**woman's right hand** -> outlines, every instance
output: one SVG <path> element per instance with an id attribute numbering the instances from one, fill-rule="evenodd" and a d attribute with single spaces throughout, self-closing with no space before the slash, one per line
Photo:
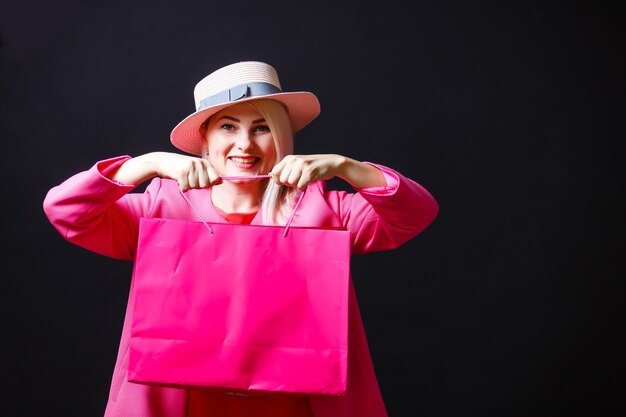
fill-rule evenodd
<path id="1" fill-rule="evenodd" d="M 128 160 L 116 171 L 110 175 L 110 179 L 127 184 L 139 184 L 147 180 L 156 176 L 176 180 L 182 192 L 192 188 L 209 188 L 222 182 L 218 173 L 206 159 L 174 153 L 164 152 L 152 152 Z"/>

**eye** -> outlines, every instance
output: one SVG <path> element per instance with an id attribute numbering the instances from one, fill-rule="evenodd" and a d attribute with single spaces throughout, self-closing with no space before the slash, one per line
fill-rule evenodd
<path id="1" fill-rule="evenodd" d="M 231 131 L 235 130 L 235 126 L 229 123 L 225 123 L 221 125 L 220 124 L 220 129 L 226 130 L 227 131 Z"/>
<path id="2" fill-rule="evenodd" d="M 254 131 L 260 133 L 265 133 L 270 132 L 270 130 L 268 126 L 266 125 L 259 125 L 254 128 Z"/>

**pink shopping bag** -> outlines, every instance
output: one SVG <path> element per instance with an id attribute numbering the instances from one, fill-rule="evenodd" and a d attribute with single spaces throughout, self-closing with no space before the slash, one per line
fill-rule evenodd
<path id="1" fill-rule="evenodd" d="M 297 393 L 312 395 L 341 395 L 346 390 L 349 263 L 349 232 L 343 230 L 226 224 L 164 219 L 141 219 L 138 248 L 133 273 L 133 306 L 128 379 L 133 382 L 214 388 L 219 390 Z"/>

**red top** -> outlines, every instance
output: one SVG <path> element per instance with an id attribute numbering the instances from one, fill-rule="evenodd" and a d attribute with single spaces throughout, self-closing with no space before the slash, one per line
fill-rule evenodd
<path id="1" fill-rule="evenodd" d="M 214 207 L 218 214 L 223 218 L 229 223 L 238 224 L 250 224 L 256 215 L 257 212 L 245 213 L 227 213 L 217 207 Z"/>
<path id="2" fill-rule="evenodd" d="M 257 417 L 261 416 L 284 417 L 313 417 L 308 398 L 302 397 L 243 396 L 239 395 L 210 393 L 199 390 L 189 390 L 188 397 L 187 417 Z M 250 224 L 258 212 L 246 213 L 227 213 L 215 207 L 217 213 L 229 223 L 240 224 Z"/>

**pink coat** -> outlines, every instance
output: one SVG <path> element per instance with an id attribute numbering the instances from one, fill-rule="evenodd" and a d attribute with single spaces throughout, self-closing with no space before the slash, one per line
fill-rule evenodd
<path id="1" fill-rule="evenodd" d="M 200 220 L 180 194 L 176 182 L 154 178 L 143 193 L 130 193 L 135 187 L 115 182 L 106 178 L 107 173 L 121 164 L 130 157 L 122 156 L 98 162 L 90 169 L 75 175 L 49 191 L 43 203 L 47 217 L 65 239 L 84 248 L 109 257 L 128 260 L 134 259 L 138 236 L 138 225 L 140 217 Z M 386 167 L 375 165 L 386 175 L 387 187 L 361 189 L 356 193 L 326 190 L 325 183 L 321 181 L 309 186 L 292 224 L 296 226 L 343 227 L 351 232 L 351 252 L 355 254 L 394 249 L 416 236 L 432 222 L 438 213 L 438 205 L 430 193 L 417 183 Z M 355 294 L 351 282 L 349 298 L 349 329 L 348 386 L 345 396 L 333 398 L 309 398 L 315 417 L 386 417 L 387 413 L 378 386 Z M 130 296 L 113 377 L 105 417 L 184 417 L 187 398 L 185 389 L 156 387 L 127 382 L 130 315 L 133 300 Z M 189 190 L 185 194 L 207 222 L 224 222 L 210 203 L 207 190 Z M 252 224 L 262 224 L 260 213 L 253 219 Z"/>

